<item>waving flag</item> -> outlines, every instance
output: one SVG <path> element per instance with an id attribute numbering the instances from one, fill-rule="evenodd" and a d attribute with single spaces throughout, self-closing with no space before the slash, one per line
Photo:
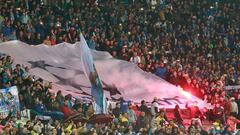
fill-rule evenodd
<path id="1" fill-rule="evenodd" d="M 94 110 L 96 114 L 106 113 L 105 112 L 106 109 L 104 109 L 105 105 L 104 106 L 105 102 L 103 92 L 102 84 L 97 72 L 94 64 L 92 55 L 90 50 L 85 40 L 85 39 L 82 34 L 80 36 L 81 42 L 76 44 L 80 46 L 80 51 L 81 59 L 83 70 L 86 76 L 90 81 L 91 85 L 91 95 L 93 96 L 94 102 Z"/>

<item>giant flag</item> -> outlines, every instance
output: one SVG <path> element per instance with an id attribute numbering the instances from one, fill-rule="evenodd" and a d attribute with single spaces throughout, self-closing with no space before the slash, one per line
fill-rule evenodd
<path id="1" fill-rule="evenodd" d="M 90 71 L 83 71 L 88 68 L 83 68 L 82 63 L 80 50 L 81 42 L 77 44 L 72 44 L 64 43 L 53 46 L 47 46 L 43 44 L 35 46 L 31 46 L 19 41 L 10 41 L 8 42 L 0 43 L 0 54 L 3 53 L 11 55 L 17 63 L 23 64 L 30 67 L 30 73 L 47 81 L 53 82 L 53 87 L 52 91 L 55 92 L 61 89 L 63 94 L 70 94 L 79 99 L 88 102 L 93 100 L 92 91 L 92 85 L 88 77 L 86 77 L 85 72 L 88 72 L 89 76 L 91 71 L 92 73 L 91 77 L 96 78 L 93 64 L 88 70 Z M 126 100 L 130 100 L 136 103 L 140 103 L 143 99 L 148 102 L 151 103 L 154 97 L 158 98 L 159 107 L 172 108 L 177 104 L 182 108 L 184 108 L 186 103 L 189 102 L 197 101 L 200 108 L 206 107 L 210 108 L 211 106 L 200 99 L 184 91 L 153 74 L 145 72 L 136 66 L 136 65 L 126 61 L 115 59 L 107 52 L 96 51 L 90 49 L 96 70 L 101 79 L 104 92 L 104 95 L 111 100 L 115 101 L 122 97 Z"/>

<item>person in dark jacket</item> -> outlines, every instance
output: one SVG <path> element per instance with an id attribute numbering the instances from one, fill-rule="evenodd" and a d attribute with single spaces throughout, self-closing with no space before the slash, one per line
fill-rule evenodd
<path id="1" fill-rule="evenodd" d="M 143 110 L 138 118 L 136 124 L 137 122 L 136 126 L 137 124 L 137 129 L 140 130 L 142 128 L 146 127 L 146 126 L 148 123 L 148 121 L 144 111 Z"/>
<path id="2" fill-rule="evenodd" d="M 59 120 L 63 119 L 64 115 L 62 112 L 56 111 L 48 111 L 46 107 L 42 102 L 40 99 L 38 104 L 37 102 L 37 105 L 35 107 L 35 111 L 39 113 L 40 115 L 49 116 L 54 119 L 58 119 Z"/>
<path id="3" fill-rule="evenodd" d="M 202 116 L 202 114 L 198 106 L 197 105 L 197 101 L 195 101 L 193 105 L 189 106 L 188 103 L 187 103 L 185 107 L 188 109 L 189 109 L 191 116 L 191 118 L 201 118 Z"/>
<path id="4" fill-rule="evenodd" d="M 176 120 L 177 123 L 182 125 L 183 123 L 182 124 L 183 120 L 184 119 L 182 119 L 180 111 L 181 111 L 179 105 L 176 105 L 174 109 L 174 116 Z"/>
<path id="5" fill-rule="evenodd" d="M 151 113 L 148 107 L 147 106 L 145 101 L 143 100 L 141 101 L 141 105 L 139 109 L 139 110 L 145 112 L 146 116 L 148 114 L 152 114 Z"/>
<path id="6" fill-rule="evenodd" d="M 214 121 L 219 120 L 222 122 L 223 122 L 223 120 L 224 108 L 221 106 L 220 105 L 218 102 L 217 105 L 216 103 L 213 109 L 213 111 Z"/>
<path id="7" fill-rule="evenodd" d="M 117 103 L 115 108 L 113 109 L 113 113 L 114 117 L 118 119 L 121 113 L 120 106 L 120 105 L 121 104 Z"/>
<path id="8" fill-rule="evenodd" d="M 47 111 L 46 107 L 42 102 L 40 99 L 39 102 L 36 104 L 35 109 L 38 113 L 42 114 Z"/>

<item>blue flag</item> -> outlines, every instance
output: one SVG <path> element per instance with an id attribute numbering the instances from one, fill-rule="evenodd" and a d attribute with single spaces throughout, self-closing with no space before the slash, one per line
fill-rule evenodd
<path id="1" fill-rule="evenodd" d="M 91 93 L 93 97 L 94 101 L 94 105 L 93 103 L 95 114 L 99 114 L 106 113 L 106 107 L 105 102 L 106 104 L 105 98 L 103 92 L 102 83 L 98 75 L 94 64 L 92 55 L 83 35 L 81 33 L 80 37 L 81 41 L 80 42 L 80 46 L 81 60 L 83 68 L 83 70 L 85 74 L 90 81 L 91 85 Z"/>

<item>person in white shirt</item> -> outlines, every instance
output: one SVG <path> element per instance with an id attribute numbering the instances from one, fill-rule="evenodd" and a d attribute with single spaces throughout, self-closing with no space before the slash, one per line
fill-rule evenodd
<path id="1" fill-rule="evenodd" d="M 30 116 L 30 110 L 25 108 L 23 108 L 25 109 L 20 112 L 21 116 L 21 120 L 26 122 L 27 121 L 31 119 Z"/>
<path id="2" fill-rule="evenodd" d="M 141 63 L 141 59 L 140 56 L 138 56 L 137 52 L 134 52 L 133 56 L 130 58 L 130 62 L 137 64 Z"/>
<path id="3" fill-rule="evenodd" d="M 232 116 L 237 117 L 238 113 L 238 106 L 236 102 L 235 103 L 235 98 L 233 97 L 229 100 L 231 100 L 231 107 L 232 105 L 231 109 L 232 107 L 231 114 Z"/>
<path id="4" fill-rule="evenodd" d="M 151 125 L 153 126 L 155 122 L 155 118 L 156 118 L 158 112 L 158 108 L 157 97 L 154 97 L 154 99 L 151 105 L 151 112 L 152 116 Z"/>

